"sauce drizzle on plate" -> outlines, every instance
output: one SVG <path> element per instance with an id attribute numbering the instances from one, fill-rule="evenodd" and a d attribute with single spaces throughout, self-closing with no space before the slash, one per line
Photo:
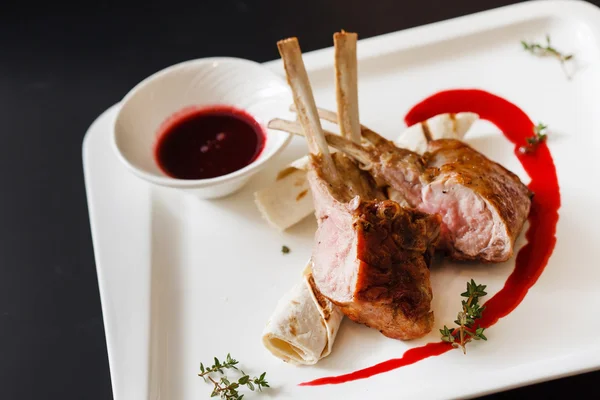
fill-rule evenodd
<path id="1" fill-rule="evenodd" d="M 546 266 L 556 244 L 556 228 L 561 201 L 556 169 L 550 152 L 545 142 L 540 145 L 533 154 L 523 154 L 518 150 L 532 134 L 534 125 L 527 115 L 515 105 L 504 99 L 485 91 L 470 89 L 460 89 L 439 92 L 417 104 L 406 115 L 405 122 L 409 126 L 442 113 L 476 112 L 481 118 L 495 124 L 515 146 L 513 151 L 532 180 L 528 187 L 535 193 L 528 219 L 529 227 L 526 233 L 527 242 L 516 255 L 515 268 L 505 283 L 503 288 L 485 303 L 486 308 L 481 319 L 475 323 L 486 328 L 491 326 L 514 310 L 522 301 L 530 288 L 534 285 Z M 342 383 L 366 378 L 415 363 L 433 356 L 438 356 L 453 349 L 449 343 L 439 341 L 409 349 L 399 358 L 391 359 L 367 368 L 343 375 L 322 378 L 299 384 L 303 386 L 313 386 Z"/>

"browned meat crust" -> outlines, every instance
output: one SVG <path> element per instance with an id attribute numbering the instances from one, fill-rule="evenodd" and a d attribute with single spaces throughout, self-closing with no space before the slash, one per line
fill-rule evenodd
<path id="1" fill-rule="evenodd" d="M 508 236 L 508 243 L 502 242 L 510 247 L 510 251 L 501 253 L 496 257 L 492 255 L 486 258 L 478 255 L 474 257 L 466 255 L 455 249 L 450 249 L 450 256 L 455 259 L 462 260 L 476 260 L 492 262 L 505 261 L 513 255 L 514 244 L 523 227 L 530 210 L 532 193 L 521 181 L 518 176 L 497 163 L 492 161 L 466 144 L 458 140 L 450 139 L 443 139 L 430 142 L 428 148 L 429 152 L 424 155 L 425 164 L 429 167 L 423 176 L 430 182 L 452 176 L 456 183 L 470 189 L 488 202 L 489 206 L 495 210 L 500 220 L 506 225 Z"/>
<path id="2" fill-rule="evenodd" d="M 366 202 L 358 208 L 354 225 L 358 239 L 357 257 L 359 261 L 358 273 L 353 302 L 340 305 L 343 312 L 351 319 L 379 330 L 388 337 L 399 339 L 411 339 L 420 337 L 432 330 L 433 314 L 430 310 L 432 291 L 430 281 L 429 264 L 439 237 L 440 227 L 440 217 L 404 209 L 395 202 L 388 200 Z"/>

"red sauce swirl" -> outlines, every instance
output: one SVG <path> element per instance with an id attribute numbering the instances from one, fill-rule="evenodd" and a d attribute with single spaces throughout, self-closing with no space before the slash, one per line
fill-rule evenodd
<path id="1" fill-rule="evenodd" d="M 487 328 L 491 326 L 514 310 L 522 301 L 531 287 L 535 284 L 547 264 L 556 244 L 556 228 L 559 216 L 558 212 L 561 203 L 559 187 L 556 170 L 551 154 L 545 142 L 540 144 L 534 153 L 522 154 L 518 148 L 526 143 L 526 138 L 532 135 L 534 124 L 524 112 L 515 105 L 500 97 L 481 90 L 463 90 L 443 91 L 427 98 L 413 107 L 405 117 L 406 124 L 410 126 L 439 114 L 446 113 L 475 112 L 483 119 L 495 124 L 514 145 L 514 152 L 532 180 L 528 187 L 535 193 L 529 218 L 529 227 L 526 233 L 527 244 L 521 248 L 516 257 L 514 269 L 501 290 L 485 302 L 486 309 L 477 324 Z M 452 349 L 451 345 L 440 341 L 407 350 L 400 358 L 396 358 L 347 374 L 322 378 L 299 384 L 303 386 L 312 386 L 342 383 L 365 378 L 412 364 L 433 356 L 438 356 Z"/>

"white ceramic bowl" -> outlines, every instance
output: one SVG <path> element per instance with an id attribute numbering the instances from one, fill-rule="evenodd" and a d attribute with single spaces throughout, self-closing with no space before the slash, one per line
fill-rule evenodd
<path id="1" fill-rule="evenodd" d="M 270 119 L 287 114 L 293 98 L 285 80 L 254 61 L 232 58 L 207 58 L 184 62 L 167 68 L 147 78 L 132 89 L 124 98 L 114 124 L 113 142 L 119 158 L 136 175 L 154 184 L 187 190 L 202 198 L 222 197 L 239 189 L 274 156 L 288 144 L 291 138 L 289 134 L 266 129 L 266 125 Z M 263 127 L 266 137 L 264 148 L 256 160 L 243 168 L 223 176 L 207 179 L 188 180 L 169 177 L 161 171 L 154 158 L 154 149 L 161 126 L 167 119 L 183 109 L 212 105 L 229 105 L 244 110 L 254 117 Z"/>

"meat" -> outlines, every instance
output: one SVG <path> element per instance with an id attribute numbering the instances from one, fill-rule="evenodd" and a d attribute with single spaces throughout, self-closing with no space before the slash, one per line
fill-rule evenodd
<path id="1" fill-rule="evenodd" d="M 349 318 L 379 330 L 386 336 L 399 339 L 410 339 L 423 336 L 433 328 L 433 314 L 430 310 L 432 295 L 428 266 L 440 233 L 440 218 L 417 211 L 404 209 L 394 201 L 387 200 L 373 177 L 359 167 L 355 161 L 341 153 L 330 153 L 324 133 L 321 127 L 297 40 L 292 38 L 277 42 L 289 82 L 292 89 L 300 123 L 309 145 L 310 161 L 308 180 L 312 190 L 318 224 L 312 258 L 314 280 L 320 292 L 340 307 Z M 356 35 L 343 32 L 335 37 L 338 99 L 339 118 L 344 137 L 338 136 L 351 146 L 362 147 L 350 139 L 359 139 L 357 115 L 346 115 L 359 107 L 355 103 L 356 67 Z"/>
<path id="2" fill-rule="evenodd" d="M 460 141 L 452 139 L 432 140 L 428 145 L 428 151 L 423 157 L 404 149 L 400 149 L 374 132 L 363 129 L 363 136 L 369 139 L 371 146 L 357 146 L 340 137 L 327 136 L 328 143 L 356 159 L 380 181 L 384 181 L 391 188 L 390 197 L 402 204 L 427 213 L 437 214 L 442 217 L 441 247 L 453 258 L 459 260 L 476 260 L 486 262 L 500 262 L 508 260 L 514 252 L 514 244 L 529 213 L 531 202 L 531 193 L 516 175 Z"/>
<path id="3" fill-rule="evenodd" d="M 429 332 L 433 325 L 433 314 L 430 310 L 432 294 L 428 267 L 440 233 L 440 218 L 415 211 L 405 210 L 392 200 L 366 200 L 372 198 L 366 191 L 351 198 L 347 190 L 332 190 L 317 161 L 313 160 L 308 178 L 313 192 L 318 224 L 313 253 L 313 276 L 320 291 L 340 308 L 352 320 L 380 330 L 384 335 L 399 339 L 410 339 L 420 337 Z M 339 162 L 335 163 L 342 176 L 351 178 L 356 173 L 366 174 L 355 166 L 342 170 Z M 334 158 L 339 161 L 348 159 L 336 153 Z"/>
<path id="4" fill-rule="evenodd" d="M 364 203 L 357 211 L 359 216 L 354 223 L 357 234 L 357 259 L 359 263 L 353 300 L 340 305 L 343 312 L 354 321 L 379 329 L 385 336 L 401 339 L 410 339 L 422 336 L 431 330 L 434 322 L 434 316 L 429 307 L 433 296 L 430 281 L 429 265 L 439 236 L 440 224 L 439 217 L 404 209 L 395 202 L 388 200 L 381 202 Z"/>
<path id="5" fill-rule="evenodd" d="M 459 140 L 444 139 L 428 142 L 428 152 L 422 157 L 416 153 L 397 147 L 391 142 L 365 127 L 361 126 L 362 143 L 358 144 L 332 133 L 326 133 L 327 143 L 359 162 L 361 168 L 370 172 L 380 188 L 387 186 L 387 197 L 405 207 L 412 208 L 429 213 L 438 214 L 442 217 L 442 228 L 440 249 L 444 249 L 451 258 L 458 260 L 474 260 L 488 263 L 506 261 L 513 255 L 515 242 L 529 213 L 532 194 L 516 175 L 486 157 Z M 302 129 L 294 122 L 274 120 L 270 127 L 300 134 Z M 318 109 L 319 116 L 328 121 L 336 121 L 336 114 L 329 111 Z"/>
<path id="6" fill-rule="evenodd" d="M 364 168 L 372 173 L 374 177 L 385 185 L 396 189 L 395 200 L 405 207 L 415 208 L 421 201 L 422 177 L 425 170 L 425 166 L 421 156 L 411 151 L 396 147 L 393 142 L 389 141 L 367 128 L 362 128 L 361 133 L 365 141 L 361 146 L 350 143 L 336 135 L 327 135 L 327 140 L 330 145 L 341 150 L 361 163 Z"/>
<path id="7" fill-rule="evenodd" d="M 529 213 L 531 202 L 531 193 L 515 174 L 487 158 L 461 141 L 450 139 L 431 141 L 424 159 L 427 169 L 424 175 L 424 183 L 422 190 L 422 201 L 417 208 L 425 212 L 441 214 L 443 220 L 442 234 L 445 247 L 453 259 L 496 262 L 505 261 L 513 255 L 515 241 L 520 232 Z"/>
<path id="8" fill-rule="evenodd" d="M 421 337 L 432 329 L 434 318 L 431 308 L 432 292 L 428 267 L 439 235 L 439 217 L 404 209 L 393 201 L 357 201 L 345 205 L 345 209 L 335 212 L 327 208 L 319 208 L 317 215 L 319 223 L 313 255 L 313 274 L 320 291 L 340 307 L 343 313 L 353 320 L 379 330 L 386 336 L 403 340 Z"/>

